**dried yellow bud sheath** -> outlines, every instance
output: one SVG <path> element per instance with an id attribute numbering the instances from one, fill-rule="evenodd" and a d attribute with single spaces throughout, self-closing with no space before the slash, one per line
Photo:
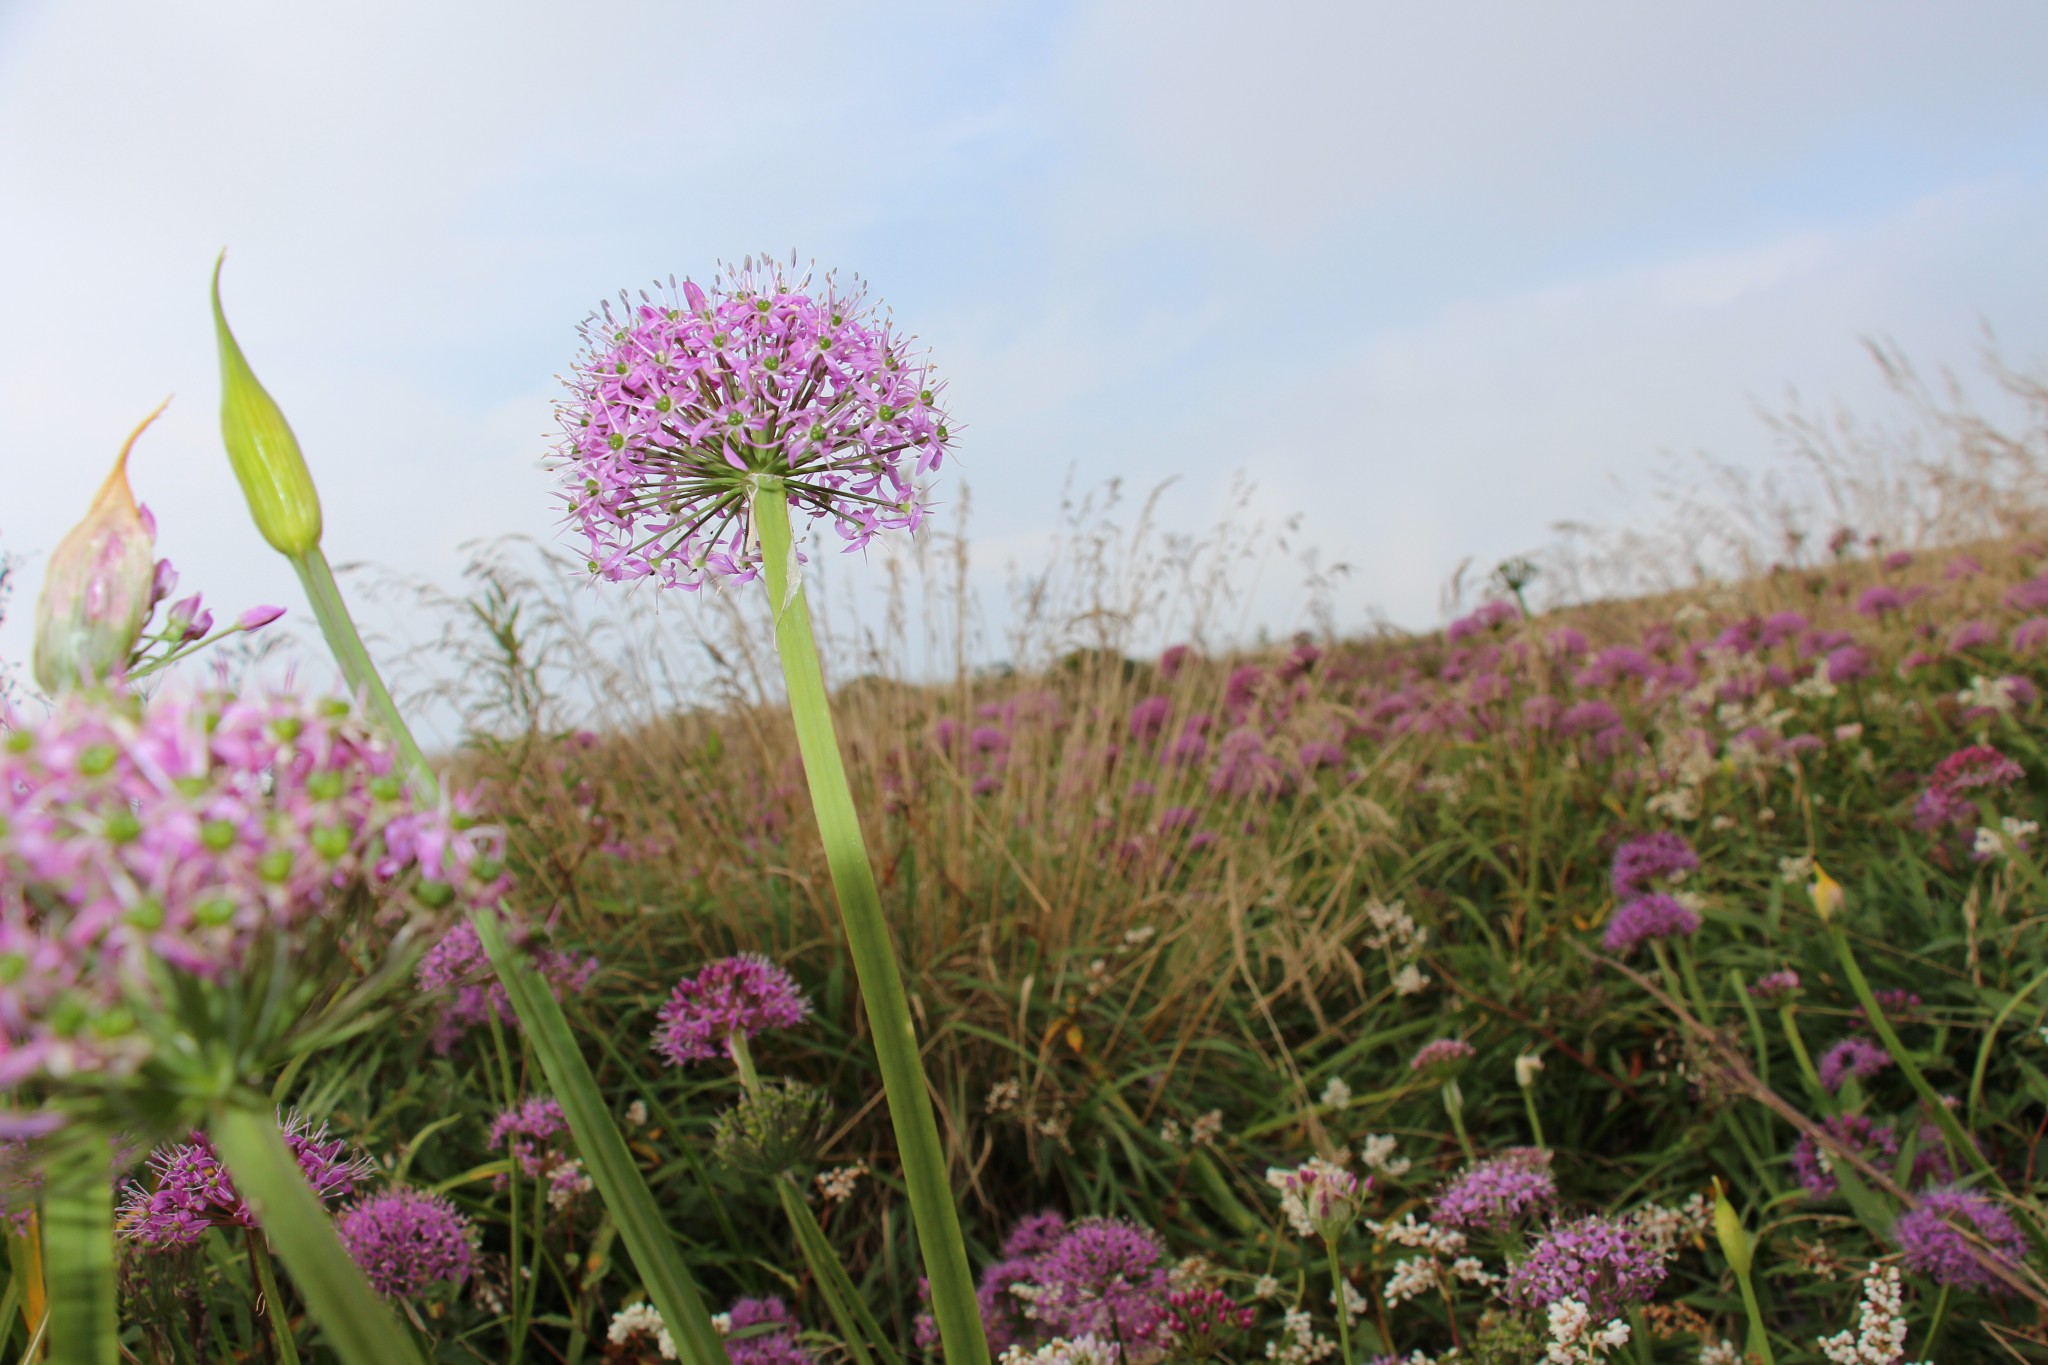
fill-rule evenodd
<path id="1" fill-rule="evenodd" d="M 127 663 L 147 621 L 154 597 L 155 565 L 153 528 L 135 501 L 127 477 L 127 460 L 136 440 L 164 409 L 161 404 L 129 436 L 84 518 L 66 536 L 51 555 L 36 612 L 33 670 L 37 684 L 46 694 L 105 679 L 120 671 Z"/>

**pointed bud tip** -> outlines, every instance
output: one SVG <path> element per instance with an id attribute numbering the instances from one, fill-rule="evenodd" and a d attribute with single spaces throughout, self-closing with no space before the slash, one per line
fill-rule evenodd
<path id="1" fill-rule="evenodd" d="M 220 275 L 225 249 L 215 264 L 211 293 L 222 385 L 221 416 L 223 443 L 258 530 L 275 549 L 291 558 L 306 555 L 318 546 L 323 526 L 318 496 L 297 441 L 281 409 L 253 373 L 227 321 L 220 296 Z"/>

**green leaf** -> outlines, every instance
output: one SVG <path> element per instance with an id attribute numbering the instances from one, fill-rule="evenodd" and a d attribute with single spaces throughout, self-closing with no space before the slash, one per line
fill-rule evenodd
<path id="1" fill-rule="evenodd" d="M 45 1169 L 43 1245 L 48 1300 L 50 1365 L 116 1365 L 119 1360 L 116 1280 L 113 1235 L 113 1190 L 110 1149 L 105 1133 L 89 1129 L 66 1136 Z"/>
<path id="2" fill-rule="evenodd" d="M 872 1365 L 878 1357 L 883 1365 L 902 1365 L 901 1357 L 887 1344 L 887 1337 L 859 1293 L 798 1188 L 788 1178 L 775 1179 L 778 1196 L 803 1254 L 838 1326 L 850 1356 L 859 1365 Z"/>

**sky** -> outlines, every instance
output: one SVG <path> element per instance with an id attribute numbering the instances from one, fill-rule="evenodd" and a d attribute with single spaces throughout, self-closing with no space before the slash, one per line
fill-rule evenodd
<path id="1" fill-rule="evenodd" d="M 1545 544 L 1554 523 L 1616 508 L 1614 489 L 1676 452 L 1760 466 L 1774 451 L 1757 411 L 1785 395 L 1874 410 L 1881 387 L 1858 339 L 1887 336 L 1926 367 L 1973 367 L 1987 325 L 2017 367 L 2048 367 L 2048 6 L 2014 3 L 1374 3 L 695 4 L 129 3 L 118 0 L 0 0 L 0 545 L 23 569 L 0 657 L 24 658 L 42 558 L 83 510 L 127 431 L 168 393 L 177 395 L 131 464 L 182 580 L 228 612 L 261 600 L 304 611 L 294 579 L 249 525 L 220 447 L 207 273 L 224 245 L 226 306 L 255 369 L 289 414 L 323 491 L 329 556 L 451 585 L 476 538 L 557 535 L 543 460 L 578 321 L 609 294 L 767 250 L 858 273 L 933 350 L 961 436 L 947 478 L 972 489 L 969 532 L 995 638 L 1004 577 L 1052 554 L 1062 486 L 1171 484 L 1162 520 L 1195 531 L 1226 514 L 1233 477 L 1252 482 L 1249 515 L 1300 519 L 1295 540 L 1353 568 L 1334 603 L 1337 628 L 1436 624 L 1446 576 Z M 1245 619 L 1277 634 L 1302 626 L 1300 594 L 1278 571 Z M 848 559 L 818 567 L 837 586 L 872 568 Z"/>

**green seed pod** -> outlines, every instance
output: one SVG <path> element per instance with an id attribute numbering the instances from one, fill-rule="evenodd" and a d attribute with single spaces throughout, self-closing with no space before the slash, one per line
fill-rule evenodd
<path id="1" fill-rule="evenodd" d="M 160 406 L 132 432 L 83 520 L 68 533 L 51 555 L 36 612 L 33 669 L 37 685 L 48 694 L 106 679 L 125 668 L 147 622 L 154 595 L 156 572 L 153 529 L 133 498 L 126 471 L 129 454 L 138 437 L 164 409 Z"/>
<path id="2" fill-rule="evenodd" d="M 212 306 L 218 344 L 222 385 L 221 421 L 225 447 L 258 529 L 271 546 L 290 558 L 304 555 L 318 546 L 323 528 L 318 495 L 296 439 L 280 408 L 252 373 L 228 325 L 220 302 L 219 278 L 223 252 L 213 276 Z"/>

